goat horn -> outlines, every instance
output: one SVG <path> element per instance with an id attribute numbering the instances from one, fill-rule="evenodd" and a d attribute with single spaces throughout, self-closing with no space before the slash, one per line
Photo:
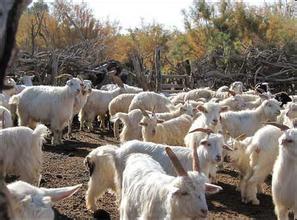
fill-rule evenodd
<path id="1" fill-rule="evenodd" d="M 193 144 L 192 149 L 192 159 L 193 171 L 196 171 L 200 173 L 199 156 L 198 158 L 197 150 L 195 146 L 195 144 Z"/>
<path id="2" fill-rule="evenodd" d="M 83 83 L 83 80 L 82 76 L 78 75 L 77 74 L 77 78 L 81 80 Z"/>
<path id="3" fill-rule="evenodd" d="M 61 74 L 61 75 L 54 77 L 57 79 L 64 77 L 69 77 L 71 79 L 74 77 L 70 74 Z"/>
<path id="4" fill-rule="evenodd" d="M 271 125 L 276 127 L 282 130 L 283 131 L 287 130 L 290 128 L 288 126 L 274 122 L 267 122 L 263 123 L 266 125 Z"/>
<path id="5" fill-rule="evenodd" d="M 209 134 L 214 133 L 211 129 L 207 128 L 198 128 L 196 129 L 195 129 L 191 131 L 187 132 L 190 133 L 191 133 L 199 131 L 205 133 L 209 135 Z"/>
<path id="6" fill-rule="evenodd" d="M 176 171 L 178 176 L 188 176 L 187 172 L 185 170 L 181 164 L 175 153 L 174 153 L 170 147 L 166 147 L 165 150 L 172 163 L 172 164 L 174 167 Z"/>
<path id="7" fill-rule="evenodd" d="M 143 115 L 143 116 L 148 117 L 150 116 L 148 114 L 142 107 L 138 106 L 138 107 L 141 111 Z"/>
<path id="8" fill-rule="evenodd" d="M 234 91 L 230 90 L 227 90 L 229 91 L 227 92 L 233 96 L 237 95 L 236 94 Z"/>
<path id="9" fill-rule="evenodd" d="M 241 134 L 234 139 L 236 140 L 242 140 L 246 138 L 246 134 L 244 133 L 242 134 Z"/>
<path id="10" fill-rule="evenodd" d="M 154 105 L 152 110 L 152 114 L 155 114 L 155 110 L 156 106 Z"/>

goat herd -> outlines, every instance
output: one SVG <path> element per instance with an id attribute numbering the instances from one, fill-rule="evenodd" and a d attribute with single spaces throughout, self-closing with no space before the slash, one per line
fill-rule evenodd
<path id="1" fill-rule="evenodd" d="M 89 181 L 86 193 L 86 207 L 91 211 L 96 211 L 96 201 L 108 190 L 114 191 L 118 201 L 121 219 L 131 220 L 138 219 L 204 219 L 208 217 L 207 196 L 225 189 L 217 185 L 217 171 L 224 169 L 222 161 L 227 160 L 240 174 L 240 182 L 236 189 L 241 193 L 241 202 L 261 205 L 257 197 L 267 176 L 272 173 L 272 198 L 275 208 L 275 213 L 278 219 L 288 219 L 288 212 L 293 212 L 297 218 L 297 196 L 294 192 L 297 182 L 297 96 L 284 93 L 272 94 L 267 82 L 258 85 L 247 92 L 242 82 L 237 81 L 228 86 L 224 86 L 215 91 L 209 88 L 200 88 L 171 95 L 145 91 L 139 88 L 124 84 L 113 72 L 109 72 L 116 84 L 109 84 L 97 89 L 92 89 L 92 81 L 71 77 L 64 86 L 33 86 L 31 77 L 24 76 L 24 85 L 17 85 L 13 78 L 6 77 L 5 84 L 11 87 L 0 94 L 0 116 L 2 129 L 0 131 L 0 166 L 2 174 L 19 176 L 19 180 L 7 185 L 9 194 L 13 219 L 54 219 L 52 203 L 68 197 L 75 193 L 82 185 L 59 188 L 39 188 L 43 161 L 42 146 L 46 137 L 52 134 L 51 145 L 63 144 L 63 139 L 69 139 L 72 134 L 71 127 L 74 116 L 78 114 L 81 129 L 92 133 L 95 117 L 100 121 L 101 128 L 106 129 L 105 120 L 106 115 L 110 116 L 109 121 L 113 123 L 114 136 L 120 140 L 120 145 L 105 145 L 92 150 L 85 158 L 84 163 L 89 172 Z M 68 132 L 63 136 L 63 131 L 68 125 Z M 18 118 L 18 126 L 12 126 Z"/>

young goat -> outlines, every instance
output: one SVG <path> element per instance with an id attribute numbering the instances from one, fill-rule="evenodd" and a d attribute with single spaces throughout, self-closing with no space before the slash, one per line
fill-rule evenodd
<path id="1" fill-rule="evenodd" d="M 237 112 L 233 112 L 229 111 L 221 114 L 221 119 L 220 119 L 225 135 L 228 131 L 231 137 L 235 138 L 242 134 L 246 134 L 248 136 L 252 136 L 258 129 L 262 127 L 262 123 L 266 121 L 275 121 L 277 117 L 280 113 L 280 106 L 279 102 L 273 99 L 269 99 L 264 101 L 259 107 L 254 110 L 245 110 Z"/>
<path id="2" fill-rule="evenodd" d="M 225 111 L 229 108 L 227 107 L 222 107 L 217 103 L 209 102 L 199 106 L 196 109 L 202 113 L 192 124 L 189 130 L 190 131 L 192 131 L 197 128 L 208 128 L 215 132 L 219 132 L 221 128 L 219 118 L 220 120 L 220 113 Z M 198 146 L 200 142 L 206 135 L 204 132 L 200 132 L 199 131 L 195 132 L 191 132 L 186 135 L 184 139 L 184 142 L 187 147 L 190 147 L 192 143 L 193 145 Z"/>
<path id="3" fill-rule="evenodd" d="M 144 141 L 150 142 L 161 143 L 165 144 L 178 146 L 183 144 L 183 140 L 189 129 L 191 125 L 192 121 L 192 117 L 188 115 L 184 114 L 176 118 L 171 119 L 167 121 L 159 120 L 155 115 L 149 116 L 144 110 L 143 113 L 144 116 L 140 123 L 142 127 L 142 136 Z"/>

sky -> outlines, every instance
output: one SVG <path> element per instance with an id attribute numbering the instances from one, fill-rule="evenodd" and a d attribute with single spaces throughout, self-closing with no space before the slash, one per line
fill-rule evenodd
<path id="1" fill-rule="evenodd" d="M 117 20 L 124 31 L 129 28 L 133 28 L 140 25 L 142 17 L 146 22 L 152 23 L 150 22 L 154 21 L 165 25 L 165 27 L 171 29 L 175 27 L 179 29 L 179 30 L 183 30 L 183 17 L 181 11 L 183 9 L 188 9 L 192 4 L 193 0 L 83 0 L 85 2 L 93 9 L 96 17 L 99 18 L 108 18 L 112 21 Z M 277 0 L 243 0 L 252 5 L 260 5 L 264 3 L 272 3 Z M 73 0 L 73 2 L 77 3 L 82 2 L 82 0 Z M 51 2 L 54 0 L 43 0 L 46 2 Z M 209 0 L 212 1 L 218 2 L 214 0 Z"/>

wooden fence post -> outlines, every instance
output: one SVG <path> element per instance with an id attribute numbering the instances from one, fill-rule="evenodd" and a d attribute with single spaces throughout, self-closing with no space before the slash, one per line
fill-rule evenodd
<path id="1" fill-rule="evenodd" d="M 162 79 L 161 74 L 161 62 L 160 58 L 161 52 L 161 48 L 159 47 L 158 46 L 155 50 L 155 64 L 156 80 L 156 92 L 160 92 L 161 90 Z"/>

